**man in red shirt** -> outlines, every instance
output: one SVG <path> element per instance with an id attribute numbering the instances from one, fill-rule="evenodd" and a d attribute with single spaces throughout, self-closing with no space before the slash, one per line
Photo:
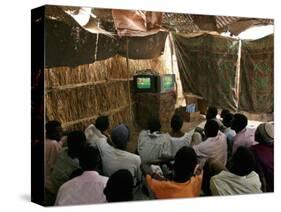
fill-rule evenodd
<path id="1" fill-rule="evenodd" d="M 256 156 L 257 164 L 256 172 L 258 173 L 262 182 L 262 190 L 265 192 L 273 192 L 274 190 L 274 163 L 273 159 L 274 155 L 274 124 L 273 122 L 269 122 L 267 123 L 263 123 L 259 125 L 255 133 L 255 140 L 259 143 L 251 147 L 251 149 L 255 155 Z"/>

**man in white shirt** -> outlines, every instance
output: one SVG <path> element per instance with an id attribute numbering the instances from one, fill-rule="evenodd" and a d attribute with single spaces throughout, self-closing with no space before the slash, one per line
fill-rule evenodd
<path id="1" fill-rule="evenodd" d="M 223 133 L 219 131 L 219 127 L 218 123 L 214 120 L 208 120 L 205 125 L 204 129 L 207 139 L 199 144 L 193 146 L 194 150 L 201 160 L 201 166 L 203 162 L 204 164 L 204 159 L 206 160 L 210 159 L 214 162 L 218 162 L 224 165 L 226 165 L 227 159 L 227 144 L 226 137 Z"/>
<path id="2" fill-rule="evenodd" d="M 98 148 L 99 148 L 102 160 L 103 172 L 106 176 L 110 176 L 115 172 L 120 169 L 126 169 L 130 171 L 134 179 L 135 185 L 139 183 L 141 180 L 142 173 L 140 168 L 141 160 L 139 156 L 135 154 L 125 151 L 127 147 L 127 144 L 129 140 L 129 131 L 128 127 L 123 124 L 121 124 L 112 129 L 111 135 L 111 139 L 114 145 L 114 146 L 110 145 L 105 138 L 94 140 Z"/>
<path id="3" fill-rule="evenodd" d="M 87 140 L 90 144 L 95 145 L 95 142 L 92 141 L 102 138 L 107 138 L 106 130 L 108 129 L 109 125 L 109 121 L 107 116 L 101 116 L 96 119 L 95 124 L 92 124 L 87 127 L 84 132 Z"/>
<path id="4" fill-rule="evenodd" d="M 162 159 L 166 157 L 170 157 L 169 153 L 164 152 L 164 145 L 168 145 L 170 141 L 168 135 L 160 132 L 161 126 L 160 121 L 156 119 L 150 119 L 148 123 L 148 130 L 142 130 L 139 135 L 138 142 L 138 152 L 141 158 L 142 163 L 143 162 L 148 162 L 157 161 Z"/>
<path id="5" fill-rule="evenodd" d="M 79 157 L 79 163 L 84 172 L 83 174 L 68 181 L 61 186 L 58 192 L 55 205 L 77 205 L 86 204 L 103 203 L 107 201 L 103 192 L 106 185 L 108 178 L 100 175 L 96 170 L 97 166 L 99 163 L 99 153 L 97 149 L 91 146 L 89 146 L 84 149 L 82 153 Z"/>
<path id="6" fill-rule="evenodd" d="M 234 154 L 230 162 L 229 167 L 229 171 L 224 171 L 226 170 L 221 171 L 218 175 L 213 176 L 210 181 L 210 188 L 212 195 L 229 195 L 246 194 L 261 193 L 261 184 L 260 179 L 258 175 L 254 170 L 255 166 L 255 159 L 253 154 L 247 147 L 240 146 Z"/>
<path id="7" fill-rule="evenodd" d="M 168 133 L 167 133 L 170 142 L 165 142 L 164 148 L 164 152 L 171 157 L 174 158 L 178 150 L 182 148 L 184 146 L 190 146 L 192 138 L 192 135 L 187 133 L 183 133 L 181 130 L 183 123 L 183 119 L 178 115 L 176 114 L 172 117 L 171 122 L 171 128 L 172 130 Z"/>
<path id="8" fill-rule="evenodd" d="M 234 118 L 232 122 L 231 129 L 233 129 L 236 133 L 236 134 L 233 138 L 233 143 L 232 154 L 234 154 L 238 147 L 241 146 L 249 147 L 258 143 L 258 142 L 255 141 L 255 133 L 256 129 L 251 128 L 247 128 L 248 122 L 248 120 L 246 116 L 238 113 L 234 115 Z"/>
<path id="9" fill-rule="evenodd" d="M 202 189 L 206 195 L 210 194 L 209 184 L 211 176 L 215 174 L 210 168 L 209 164 L 210 160 L 212 164 L 222 164 L 222 166 L 225 166 L 227 162 L 227 145 L 226 136 L 220 131 L 219 130 L 219 125 L 216 120 L 211 119 L 206 122 L 204 129 L 206 140 L 201 142 L 197 145 L 194 145 L 193 147 L 198 157 L 200 165 L 201 168 L 204 169 L 203 180 L 202 185 Z"/>

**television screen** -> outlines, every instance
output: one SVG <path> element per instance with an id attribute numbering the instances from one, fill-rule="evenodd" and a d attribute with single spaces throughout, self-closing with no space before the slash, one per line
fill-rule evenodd
<path id="1" fill-rule="evenodd" d="M 164 91 L 168 91 L 173 89 L 174 87 L 174 77 L 173 75 L 169 75 L 167 76 L 163 76 L 162 81 L 162 90 Z"/>
<path id="2" fill-rule="evenodd" d="M 140 89 L 150 89 L 151 87 L 151 78 L 149 77 L 138 77 L 137 80 L 137 88 Z"/>

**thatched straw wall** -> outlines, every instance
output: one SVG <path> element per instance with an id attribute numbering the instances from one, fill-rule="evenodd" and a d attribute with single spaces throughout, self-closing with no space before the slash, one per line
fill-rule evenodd
<path id="1" fill-rule="evenodd" d="M 46 108 L 46 114 L 47 120 L 59 120 L 66 130 L 78 129 L 82 130 L 96 119 L 100 115 L 109 115 L 111 127 L 122 122 L 131 126 L 134 117 L 133 113 L 135 104 L 132 89 L 132 76 L 137 70 L 148 69 L 153 69 L 161 73 L 170 73 L 170 67 L 167 67 L 163 56 L 149 60 L 133 60 L 129 59 L 129 76 L 128 71 L 126 58 L 119 56 L 114 57 L 91 64 L 82 65 L 75 67 L 58 67 L 45 69 L 45 84 L 46 92 L 45 96 Z M 130 87 L 131 98 L 129 98 L 129 85 Z M 128 83 L 128 78 L 130 81 L 130 86 Z"/>

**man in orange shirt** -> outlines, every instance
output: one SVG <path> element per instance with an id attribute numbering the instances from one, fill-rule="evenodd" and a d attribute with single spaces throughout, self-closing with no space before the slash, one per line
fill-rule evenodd
<path id="1" fill-rule="evenodd" d="M 175 161 L 173 166 L 174 174 L 171 180 L 166 179 L 153 172 L 150 166 L 151 163 L 142 164 L 142 168 L 145 175 L 148 186 L 151 190 L 156 198 L 158 199 L 179 198 L 183 198 L 199 196 L 201 190 L 202 178 L 203 172 L 199 173 L 198 167 L 199 167 L 196 154 L 192 147 L 183 146 L 177 153 L 175 157 Z"/>

